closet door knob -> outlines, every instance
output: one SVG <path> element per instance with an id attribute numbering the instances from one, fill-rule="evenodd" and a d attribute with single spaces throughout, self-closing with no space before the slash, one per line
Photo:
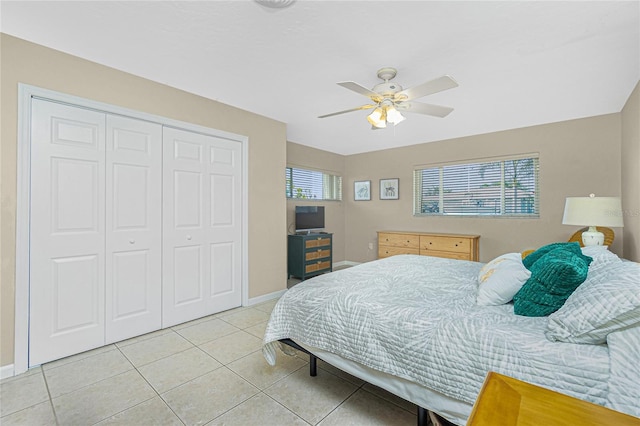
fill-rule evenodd
<path id="1" fill-rule="evenodd" d="M 129 242 L 130 244 L 134 244 L 135 242 L 135 240 L 134 239 L 130 239 Z"/>
<path id="2" fill-rule="evenodd" d="M 187 240 L 191 240 L 192 238 L 192 236 L 191 235 L 187 235 L 186 238 Z"/>

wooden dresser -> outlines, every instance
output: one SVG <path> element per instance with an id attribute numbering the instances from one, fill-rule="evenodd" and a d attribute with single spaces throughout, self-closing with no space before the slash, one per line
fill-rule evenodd
<path id="1" fill-rule="evenodd" d="M 400 231 L 378 231 L 378 259 L 400 254 L 415 254 L 464 260 L 479 261 L 479 235 L 446 234 Z"/>

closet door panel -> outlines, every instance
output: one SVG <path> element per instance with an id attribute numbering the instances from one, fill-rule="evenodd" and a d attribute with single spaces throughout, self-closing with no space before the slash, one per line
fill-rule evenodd
<path id="1" fill-rule="evenodd" d="M 241 302 L 241 180 L 241 143 L 171 128 L 164 128 L 163 244 L 165 253 L 173 253 L 163 262 L 163 327 L 169 326 L 239 306 Z"/>
<path id="2" fill-rule="evenodd" d="M 119 116 L 107 115 L 106 138 L 106 196 L 107 200 L 106 235 L 106 343 L 111 343 L 159 329 L 161 325 L 161 255 L 162 140 L 162 125 Z"/>
<path id="3" fill-rule="evenodd" d="M 240 143 L 215 137 L 211 142 L 209 153 L 211 191 L 210 206 L 209 240 L 212 244 L 210 249 L 211 257 L 210 265 L 211 269 L 211 278 L 208 289 L 212 306 L 218 307 L 237 306 L 241 304 L 241 294 L 239 290 L 241 281 L 241 242 L 242 238 L 241 217 L 241 195 L 242 191 L 241 158 L 241 150 Z"/>
<path id="4" fill-rule="evenodd" d="M 190 164 L 191 170 L 174 170 L 173 175 L 173 186 L 174 190 L 173 197 L 173 210 L 174 224 L 175 228 L 185 230 L 202 228 L 202 204 L 203 192 L 202 173 L 198 170 L 194 170 Z"/>
<path id="5" fill-rule="evenodd" d="M 105 238 L 104 234 L 105 186 L 104 144 L 105 140 L 105 116 L 101 113 L 33 98 L 31 124 L 31 195 L 30 250 L 29 363 L 32 366 L 104 345 Z"/>
<path id="6" fill-rule="evenodd" d="M 113 321 L 118 322 L 143 315 L 154 309 L 149 306 L 148 296 L 151 283 L 149 277 L 150 273 L 149 268 L 150 261 L 149 256 L 149 250 L 138 250 L 123 252 L 113 253 L 111 265 L 113 269 L 111 273 L 113 288 L 110 290 L 112 295 L 112 304 L 111 311 Z M 149 331 L 154 329 L 152 326 Z M 121 340 L 116 338 L 114 341 Z"/>
<path id="7" fill-rule="evenodd" d="M 234 243 L 225 242 L 211 245 L 211 257 L 210 261 L 211 269 L 211 297 L 219 297 L 224 295 L 233 293 L 234 275 Z"/>
<path id="8" fill-rule="evenodd" d="M 173 282 L 178 284 L 173 287 L 173 293 L 174 305 L 177 307 L 188 307 L 189 305 L 198 304 L 204 300 L 203 290 L 202 263 L 202 247 L 199 245 L 182 246 L 173 248 L 173 263 L 174 267 Z"/>
<path id="9" fill-rule="evenodd" d="M 208 251 L 205 228 L 203 219 L 208 216 L 208 205 L 209 181 L 205 179 L 207 169 L 203 153 L 207 146 L 207 136 L 170 128 L 164 128 L 163 135 L 164 163 L 163 176 L 163 250 L 165 254 L 163 265 L 163 328 L 208 315 L 205 293 L 205 283 L 209 281 L 209 271 L 207 267 Z"/>

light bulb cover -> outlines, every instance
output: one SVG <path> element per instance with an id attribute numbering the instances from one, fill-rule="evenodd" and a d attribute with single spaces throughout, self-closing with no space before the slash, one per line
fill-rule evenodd
<path id="1" fill-rule="evenodd" d="M 368 122 L 373 126 L 377 128 L 386 128 L 386 112 L 381 107 L 377 107 L 367 118 Z"/>
<path id="2" fill-rule="evenodd" d="M 396 125 L 405 120 L 406 119 L 397 109 L 392 106 L 388 108 L 387 109 L 387 121 L 395 125 Z"/>

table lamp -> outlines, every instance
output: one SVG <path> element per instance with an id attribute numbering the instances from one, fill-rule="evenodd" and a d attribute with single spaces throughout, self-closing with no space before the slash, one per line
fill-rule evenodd
<path id="1" fill-rule="evenodd" d="M 615 227 L 623 227 L 623 222 L 621 200 L 619 197 L 596 197 L 593 193 L 588 197 L 567 197 L 565 205 L 562 224 L 569 225 L 587 226 L 590 228 L 582 234 L 583 246 L 603 245 L 604 239 L 604 234 L 598 231 L 596 226 Z"/>

